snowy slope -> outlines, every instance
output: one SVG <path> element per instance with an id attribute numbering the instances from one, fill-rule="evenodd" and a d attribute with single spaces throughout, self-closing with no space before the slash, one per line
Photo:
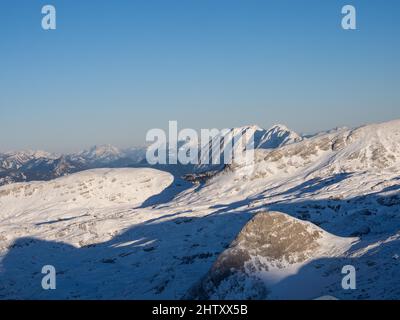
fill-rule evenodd
<path id="1" fill-rule="evenodd" d="M 108 216 L 114 211 L 118 212 L 118 208 L 132 207 L 139 206 L 149 197 L 159 194 L 173 182 L 173 178 L 170 174 L 150 169 L 94 169 L 46 182 L 19 183 L 0 187 L 0 221 L 1 227 L 0 238 L 4 239 L 10 236 L 7 227 L 12 227 L 17 229 L 19 235 L 24 235 L 23 229 L 33 227 L 34 233 L 29 233 L 30 236 L 37 235 L 43 235 L 44 229 L 39 226 L 50 226 L 55 225 L 61 228 L 68 226 L 70 222 L 79 222 L 83 220 L 101 220 L 103 215 Z M 63 233 L 65 237 L 73 242 L 87 241 L 92 235 L 86 233 L 86 229 L 70 231 Z M 61 237 L 54 234 L 50 236 L 56 239 Z M 51 229 L 57 233 L 61 231 Z"/>
<path id="2" fill-rule="evenodd" d="M 258 297 L 269 299 L 301 298 L 310 299 L 328 295 L 343 299 L 391 299 L 400 297 L 400 148 L 400 120 L 386 123 L 366 126 L 354 130 L 342 129 L 325 133 L 273 149 L 256 150 L 256 162 L 251 170 L 240 164 L 229 166 L 203 184 L 191 185 L 178 180 L 167 173 L 149 169 L 119 169 L 82 172 L 47 182 L 14 184 L 0 188 L 0 298 L 66 298 L 178 299 L 188 296 L 199 281 L 208 275 L 217 261 L 229 250 L 244 246 L 251 259 L 245 261 L 248 267 L 239 279 L 242 284 L 257 283 Z M 340 286 L 342 266 L 352 263 L 357 269 L 357 291 L 344 291 Z M 58 271 L 56 291 L 41 290 L 41 266 L 52 263 Z M 303 244 L 285 258 L 263 251 L 255 235 L 262 235 L 261 240 L 287 251 L 293 244 Z M 207 294 L 211 297 L 238 297 L 237 287 L 230 287 L 229 283 Z M 254 297 L 254 286 L 243 286 L 239 297 Z M 292 227 L 303 236 L 283 245 L 286 237 L 290 239 Z M 275 216 L 284 222 L 276 224 L 269 219 Z M 276 241 L 270 242 L 272 236 L 276 236 Z M 263 266 L 262 273 L 256 267 Z"/>
<path id="3" fill-rule="evenodd" d="M 237 195 L 249 197 L 264 194 L 268 189 L 268 196 L 272 196 L 266 185 L 274 185 L 273 192 L 278 193 L 281 186 L 283 190 L 292 185 L 300 184 L 308 180 L 312 180 L 316 183 L 323 180 L 330 184 L 335 184 L 336 180 L 344 178 L 361 181 L 365 187 L 355 190 L 348 190 L 358 194 L 364 189 L 368 192 L 380 181 L 386 186 L 391 185 L 390 180 L 397 178 L 400 167 L 400 120 L 382 124 L 365 126 L 354 130 L 347 130 L 321 135 L 293 144 L 270 150 L 255 150 L 255 162 L 251 167 L 237 164 L 228 167 L 215 178 L 208 182 L 207 192 L 212 189 L 213 197 L 220 195 L 228 200 L 230 196 L 236 197 Z M 340 196 L 331 185 L 326 191 L 333 190 L 332 195 Z M 192 196 L 202 197 L 201 192 Z"/>

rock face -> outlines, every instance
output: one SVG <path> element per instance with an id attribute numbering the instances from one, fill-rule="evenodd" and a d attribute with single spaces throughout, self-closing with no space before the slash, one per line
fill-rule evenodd
<path id="1" fill-rule="evenodd" d="M 190 290 L 185 298 L 196 299 L 237 299 L 264 299 L 268 297 L 268 289 L 262 279 L 264 275 L 273 269 L 286 269 L 295 264 L 301 264 L 314 257 L 323 256 L 323 253 L 343 245 L 346 240 L 332 236 L 309 222 L 301 221 L 279 212 L 262 212 L 253 217 L 244 227 L 227 250 L 220 255 L 206 276 Z"/>
<path id="2" fill-rule="evenodd" d="M 317 240 L 321 238 L 322 231 L 314 229 L 308 224 L 299 221 L 279 212 L 265 212 L 256 215 L 243 229 L 227 251 L 222 254 L 214 267 L 217 270 L 225 270 L 236 266 L 234 264 L 243 258 L 245 264 L 251 256 L 258 256 L 264 258 L 279 267 L 286 263 L 292 264 L 302 262 L 311 257 L 313 252 L 318 248 Z"/>

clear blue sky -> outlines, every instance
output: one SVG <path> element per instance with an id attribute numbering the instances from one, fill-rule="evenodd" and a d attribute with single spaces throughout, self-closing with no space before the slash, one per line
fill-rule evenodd
<path id="1" fill-rule="evenodd" d="M 178 120 L 180 127 L 205 128 L 221 128 L 252 124 L 268 127 L 275 123 L 283 123 L 297 131 L 307 133 L 343 125 L 354 126 L 368 122 L 382 121 L 400 117 L 400 1 L 396 0 L 281 0 L 277 1 L 259 0 L 62 0 L 0 0 L 0 151 L 29 148 L 69 152 L 96 144 L 110 143 L 122 147 L 143 144 L 147 130 L 158 127 L 166 128 L 169 120 Z M 357 9 L 358 31 L 341 30 L 341 7 L 352 3 Z M 57 8 L 57 31 L 41 30 L 41 7 L 51 3 Z"/>

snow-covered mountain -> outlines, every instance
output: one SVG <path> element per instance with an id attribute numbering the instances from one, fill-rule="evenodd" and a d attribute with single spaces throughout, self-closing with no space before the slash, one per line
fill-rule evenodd
<path id="1" fill-rule="evenodd" d="M 307 139 L 294 144 L 271 150 L 256 150 L 255 155 L 255 160 L 250 174 L 247 166 L 236 164 L 230 166 L 215 179 L 209 182 L 209 188 L 215 188 L 215 193 L 220 193 L 225 195 L 237 194 L 231 190 L 240 189 L 242 194 L 250 196 L 255 193 L 265 192 L 265 184 L 270 182 L 285 187 L 294 180 L 298 182 L 313 179 L 317 185 L 318 181 L 326 180 L 328 184 L 333 184 L 338 180 L 345 178 L 357 179 L 366 176 L 375 176 L 374 180 L 368 179 L 362 183 L 374 188 L 374 181 L 384 177 L 389 181 L 383 182 L 386 186 L 390 185 L 390 180 L 396 178 L 400 169 L 400 120 L 379 124 L 370 125 L 351 130 L 341 130 Z M 216 183 L 223 180 L 223 184 Z M 240 186 L 236 185 L 240 180 Z"/>
<path id="2" fill-rule="evenodd" d="M 249 171 L 249 164 L 238 163 L 227 166 L 201 184 L 190 184 L 162 171 L 147 168 L 127 169 L 99 169 L 77 173 L 50 181 L 18 183 L 0 187 L 0 298 L 139 299 L 221 298 L 312 299 L 330 295 L 340 299 L 400 299 L 400 120 L 352 129 L 338 129 L 303 139 L 292 140 L 276 148 L 258 148 L 255 152 L 255 161 Z M 54 265 L 57 271 L 57 290 L 41 290 L 41 267 L 49 264 Z M 341 285 L 342 267 L 351 264 L 357 271 L 357 290 L 344 290 Z"/>
<path id="3" fill-rule="evenodd" d="M 303 138 L 293 131 L 289 130 L 285 125 L 275 125 L 267 130 L 266 130 L 254 125 L 230 129 L 231 130 L 222 136 L 217 136 L 212 139 L 209 144 L 202 147 L 200 151 L 200 164 L 196 166 L 194 172 L 199 173 L 209 171 L 219 171 L 225 167 L 224 163 L 228 163 L 231 161 L 225 161 L 224 156 L 225 149 L 230 146 L 234 146 L 241 149 L 240 151 L 245 150 L 250 140 L 254 143 L 248 147 L 256 150 L 259 149 L 266 149 L 266 150 L 279 148 L 279 147 L 301 141 Z M 216 149 L 216 154 L 213 150 L 213 145 L 220 145 L 220 148 Z M 211 164 L 213 159 L 218 159 L 217 164 Z"/>
<path id="4" fill-rule="evenodd" d="M 279 124 L 274 126 L 267 130 L 256 128 L 254 129 L 254 133 L 255 149 L 274 149 L 286 145 L 301 141 L 302 137 L 295 132 L 289 129 L 283 125 Z"/>
<path id="5" fill-rule="evenodd" d="M 57 156 L 53 154 L 43 151 L 38 151 L 26 150 L 28 151 L 8 152 L 0 155 L 0 171 L 19 169 L 22 166 L 32 160 L 35 160 L 43 158 L 51 159 L 55 159 Z"/>
<path id="6" fill-rule="evenodd" d="M 35 181 L 45 181 L 84 170 L 95 168 L 127 167 L 141 163 L 145 160 L 146 148 L 144 147 L 132 148 L 121 150 L 110 145 L 104 145 L 102 146 L 95 146 L 89 149 L 77 153 L 61 155 L 38 151 L 11 152 L 4 154 L 0 154 L 0 185 L 16 182 Z"/>
<path id="7" fill-rule="evenodd" d="M 111 145 L 103 145 L 101 146 L 94 146 L 91 148 L 70 156 L 71 160 L 81 161 L 89 163 L 109 163 L 117 160 L 124 156 L 123 155 L 122 151 L 115 147 Z"/>

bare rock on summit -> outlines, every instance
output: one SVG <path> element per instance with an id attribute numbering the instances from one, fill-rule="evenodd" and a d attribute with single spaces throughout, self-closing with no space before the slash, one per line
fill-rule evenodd
<path id="1" fill-rule="evenodd" d="M 277 212 L 264 212 L 256 215 L 242 230 L 232 245 L 232 250 L 239 248 L 246 251 L 252 256 L 259 256 L 267 259 L 271 261 L 293 263 L 302 262 L 306 260 L 319 245 L 315 241 L 321 237 L 322 231 L 314 229 L 308 224 L 295 219 L 285 214 Z"/>

